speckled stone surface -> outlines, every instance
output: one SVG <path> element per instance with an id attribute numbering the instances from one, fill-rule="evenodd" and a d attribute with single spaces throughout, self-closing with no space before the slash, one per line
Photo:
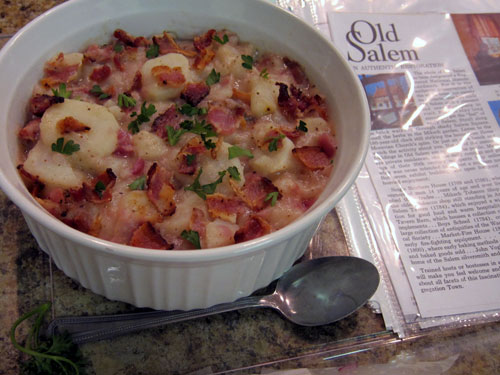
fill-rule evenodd
<path id="1" fill-rule="evenodd" d="M 381 316 L 375 314 L 366 306 L 339 322 L 325 326 L 310 328 L 296 326 L 283 319 L 278 313 L 265 309 L 242 310 L 145 331 L 100 342 L 80 346 L 89 363 L 88 374 L 194 374 L 201 375 L 231 371 L 241 374 L 261 374 L 284 369 L 307 367 L 315 369 L 330 368 L 329 373 L 335 373 L 342 366 L 342 373 L 355 374 L 444 374 L 448 375 L 469 374 L 500 374 L 500 323 L 493 323 L 465 328 L 432 331 L 401 341 L 385 329 Z M 19 316 L 46 301 L 53 301 L 52 316 L 93 315 L 136 311 L 135 307 L 123 303 L 110 301 L 83 288 L 59 271 L 39 248 L 29 231 L 19 210 L 0 191 L 0 374 L 16 374 L 23 359 L 10 343 L 9 330 L 12 324 Z M 62 1 L 58 0 L 4 0 L 0 5 L 0 36 L 13 33 L 34 17 Z M 306 253 L 305 258 L 347 253 L 346 243 L 337 217 L 334 212 L 327 216 L 313 242 L 316 250 Z M 21 339 L 26 333 L 27 327 L 23 325 L 17 334 Z M 0 38 L 0 48 L 5 42 L 7 38 Z"/>

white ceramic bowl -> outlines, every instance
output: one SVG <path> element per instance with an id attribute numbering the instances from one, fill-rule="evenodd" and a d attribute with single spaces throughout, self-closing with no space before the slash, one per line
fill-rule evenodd
<path id="1" fill-rule="evenodd" d="M 283 10 L 263 0 L 72 0 L 47 12 L 26 26 L 9 41 L 0 52 L 0 89 L 3 94 L 0 103 L 0 187 L 21 210 L 40 247 L 53 258 L 58 267 L 85 287 L 110 299 L 123 301 L 142 307 L 170 310 L 200 308 L 237 299 L 265 286 L 285 272 L 303 253 L 322 218 L 332 209 L 353 183 L 363 163 L 369 140 L 369 116 L 365 97 L 358 79 L 332 45 L 310 26 Z M 44 62 L 56 53 L 81 50 L 87 44 L 107 42 L 115 28 L 122 28 L 132 34 L 148 36 L 165 30 L 175 31 L 179 37 L 191 37 L 212 28 L 227 28 L 237 33 L 242 40 L 251 42 L 262 50 L 270 50 L 288 56 L 302 64 L 308 76 L 326 96 L 335 123 L 339 146 L 336 156 L 336 167 L 324 192 L 314 205 L 303 217 L 282 229 L 258 239 L 236 245 L 202 251 L 159 251 L 129 247 L 94 238 L 73 229 L 51 216 L 32 199 L 16 171 L 19 149 L 16 134 L 25 121 L 27 103 L 34 85 L 41 77 Z"/>

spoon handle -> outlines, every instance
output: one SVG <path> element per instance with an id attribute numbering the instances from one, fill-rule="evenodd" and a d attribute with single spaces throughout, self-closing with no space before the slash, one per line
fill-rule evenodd
<path id="1" fill-rule="evenodd" d="M 179 322 L 234 310 L 251 307 L 260 307 L 261 296 L 250 296 L 242 298 L 230 303 L 223 303 L 208 308 L 185 311 L 156 311 L 122 314 L 94 316 L 64 317 L 55 318 L 49 325 L 47 329 L 48 336 L 67 331 L 71 336 L 72 340 L 75 344 L 79 344 L 102 340 L 125 334 L 143 329 L 161 326 L 166 324 Z"/>

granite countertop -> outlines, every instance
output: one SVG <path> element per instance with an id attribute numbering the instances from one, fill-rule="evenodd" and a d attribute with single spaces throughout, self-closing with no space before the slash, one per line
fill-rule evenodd
<path id="1" fill-rule="evenodd" d="M 437 374 L 500 374 L 500 323 L 492 323 L 452 329 L 429 331 L 401 340 L 385 329 L 382 318 L 366 306 L 339 322 L 320 327 L 299 327 L 285 320 L 277 313 L 268 309 L 251 309 L 237 311 L 145 331 L 95 343 L 82 345 L 81 349 L 89 364 L 86 372 L 92 374 L 209 374 L 230 371 L 243 374 L 266 373 L 279 369 L 341 367 L 349 374 L 398 374 L 403 372 Z M 108 300 L 85 289 L 59 271 L 33 239 L 20 212 L 4 194 L 0 192 L 0 313 L 0 374 L 18 374 L 20 363 L 23 359 L 10 343 L 9 331 L 15 319 L 46 301 L 53 301 L 52 316 L 93 315 L 135 311 L 139 309 L 127 304 Z M 0 5 L 0 47 L 7 41 L 7 36 L 44 11 L 62 2 L 62 0 L 4 0 Z M 348 253 L 346 242 L 336 213 L 332 212 L 326 218 L 314 240 L 324 244 L 329 254 L 344 255 Z M 28 329 L 24 325 L 17 334 L 22 338 Z M 321 256 L 308 251 L 304 257 Z"/>

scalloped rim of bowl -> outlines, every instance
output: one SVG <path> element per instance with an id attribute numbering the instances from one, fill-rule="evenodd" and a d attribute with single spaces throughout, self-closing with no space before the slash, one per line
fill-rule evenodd
<path id="1" fill-rule="evenodd" d="M 228 258 L 256 251 L 269 244 L 286 239 L 309 226 L 332 210 L 354 182 L 364 162 L 368 147 L 370 126 L 367 101 L 358 78 L 345 60 L 333 45 L 315 29 L 304 21 L 279 7 L 264 0 L 251 0 L 274 12 L 280 12 L 300 23 L 307 30 L 328 45 L 333 53 L 337 55 L 356 87 L 359 101 L 363 104 L 361 108 L 361 117 L 365 125 L 359 137 L 360 150 L 357 154 L 357 160 L 353 163 L 351 176 L 345 178 L 323 202 L 307 211 L 302 217 L 276 231 L 256 239 L 241 243 L 222 247 L 199 250 L 177 250 L 161 251 L 134 247 L 111 242 L 97 238 L 73 229 L 55 218 L 38 205 L 34 200 L 30 199 L 7 180 L 2 170 L 0 170 L 0 186 L 7 195 L 24 213 L 64 238 L 72 240 L 95 249 L 133 259 L 161 262 L 181 261 L 188 262 L 210 261 Z M 39 24 L 49 22 L 52 18 L 57 17 L 68 8 L 91 4 L 90 0 L 72 0 L 71 2 L 63 3 L 51 9 L 29 23 L 16 33 L 6 45 L 0 51 L 0 67 L 8 57 L 10 49 L 21 39 L 35 32 Z"/>

